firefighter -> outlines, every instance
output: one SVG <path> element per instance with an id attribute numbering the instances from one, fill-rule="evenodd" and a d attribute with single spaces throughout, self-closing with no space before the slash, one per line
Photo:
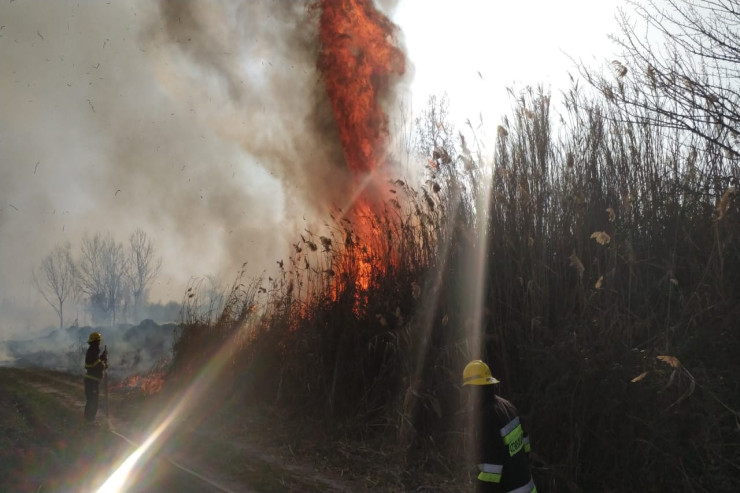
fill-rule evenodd
<path id="1" fill-rule="evenodd" d="M 91 424 L 95 422 L 98 406 L 100 384 L 103 378 L 104 371 L 108 365 L 108 360 L 107 347 L 101 354 L 100 349 L 102 338 L 100 332 L 93 332 L 89 335 L 88 342 L 89 346 L 86 353 L 85 360 L 85 365 L 86 373 L 84 379 L 86 402 L 84 414 L 85 421 Z"/>
<path id="2" fill-rule="evenodd" d="M 496 391 L 499 380 L 493 377 L 488 365 L 480 360 L 473 360 L 464 367 L 462 384 L 467 390 L 475 424 L 474 428 L 476 445 L 477 477 L 476 485 L 478 493 L 536 493 L 537 490 L 531 476 L 528 457 L 530 449 L 529 440 L 520 421 L 516 408 L 507 400 L 499 396 Z"/>

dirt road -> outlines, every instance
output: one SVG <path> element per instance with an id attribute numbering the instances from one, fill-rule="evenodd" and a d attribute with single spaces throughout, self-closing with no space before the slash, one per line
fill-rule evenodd
<path id="1" fill-rule="evenodd" d="M 261 443 L 240 439 L 224 439 L 223 434 L 212 433 L 202 420 L 181 421 L 173 420 L 152 430 L 162 415 L 161 408 L 169 406 L 162 401 L 110 386 L 109 397 L 111 412 L 107 418 L 104 407 L 98 413 L 99 426 L 91 427 L 83 425 L 84 393 L 82 377 L 40 370 L 0 369 L 16 390 L 9 401 L 11 410 L 8 419 L 13 419 L 13 413 L 31 425 L 27 438 L 10 437 L 10 447 L 19 450 L 45 450 L 54 456 L 55 467 L 40 475 L 32 473 L 39 468 L 33 457 L 27 457 L 18 468 L 14 485 L 29 483 L 29 491 L 44 491 L 95 490 L 128 462 L 133 464 L 127 475 L 125 491 L 146 492 L 176 491 L 181 492 L 239 492 L 252 493 L 275 492 L 358 492 L 367 491 L 361 485 L 349 483 L 329 473 L 324 474 L 307 464 L 273 453 Z M 52 443 L 26 443 L 37 439 L 33 426 L 54 429 Z M 31 409 L 37 400 L 39 409 L 46 409 L 44 417 L 34 416 Z"/>

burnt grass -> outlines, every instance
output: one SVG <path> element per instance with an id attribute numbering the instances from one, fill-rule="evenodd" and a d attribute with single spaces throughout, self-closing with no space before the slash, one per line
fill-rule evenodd
<path id="1" fill-rule="evenodd" d="M 235 409 L 263 403 L 296 426 L 285 440 L 293 449 L 326 447 L 326 465 L 353 457 L 375 466 L 367 484 L 378 491 L 407 491 L 426 486 L 441 491 L 465 491 L 471 485 L 459 380 L 462 368 L 473 356 L 486 359 L 502 382 L 500 391 L 517 405 L 533 441 L 533 472 L 539 491 L 740 491 L 740 331 L 740 214 L 737 191 L 738 164 L 710 143 L 645 121 L 626 123 L 617 118 L 618 108 L 574 90 L 564 95 L 566 112 L 554 136 L 549 95 L 531 89 L 519 95 L 512 115 L 498 127 L 493 163 L 485 164 L 478 140 L 468 143 L 432 107 L 419 123 L 421 142 L 417 149 L 431 164 L 421 185 L 414 187 L 398 179 L 387 183 L 394 197 L 367 217 L 333 214 L 324 231 L 304 232 L 274 277 L 248 280 L 239 275 L 223 306 L 203 312 L 198 289 L 189 290 L 183 304 L 183 330 L 177 342 L 167 384 L 186 384 L 199 367 L 226 344 L 235 348 L 219 377 L 218 394 Z"/>

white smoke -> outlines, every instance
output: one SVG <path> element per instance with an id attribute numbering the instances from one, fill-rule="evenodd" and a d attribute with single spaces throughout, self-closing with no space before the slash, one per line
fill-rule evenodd
<path id="1" fill-rule="evenodd" d="M 243 1 L 185 2 L 178 1 L 60 2 L 3 2 L 0 6 L 0 49 L 2 94 L 0 105 L 0 304 L 13 307 L 0 313 L 0 340 L 14 338 L 38 326 L 59 323 L 51 307 L 45 306 L 30 286 L 31 272 L 55 244 L 69 241 L 76 252 L 83 234 L 110 231 L 121 242 L 139 226 L 154 240 L 165 264 L 150 294 L 154 301 L 180 300 L 191 276 L 214 275 L 230 280 L 245 261 L 251 276 L 273 268 L 300 231 L 347 197 L 349 183 L 324 90 L 316 70 L 316 13 L 307 8 L 308 2 Z"/>

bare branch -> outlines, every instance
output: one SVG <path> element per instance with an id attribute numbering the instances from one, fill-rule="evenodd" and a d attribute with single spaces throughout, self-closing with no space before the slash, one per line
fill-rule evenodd
<path id="1" fill-rule="evenodd" d="M 33 274 L 32 283 L 45 300 L 55 311 L 59 319 L 60 328 L 64 328 L 64 304 L 70 297 L 74 298 L 76 291 L 76 267 L 72 258 L 70 244 L 56 245 L 52 251 L 44 258 L 41 264 Z"/>
<path id="2" fill-rule="evenodd" d="M 622 9 L 617 17 L 621 27 L 621 36 L 612 38 L 623 50 L 623 60 L 615 62 L 622 68 L 615 81 L 614 76 L 595 73 L 581 64 L 580 71 L 591 84 L 603 92 L 610 104 L 619 109 L 615 112 L 627 121 L 636 122 L 640 121 L 692 133 L 721 148 L 729 159 L 740 160 L 740 27 L 740 14 L 736 3 L 719 0 L 667 0 L 659 4 L 651 0 L 646 2 L 629 1 L 641 22 L 633 22 Z"/>
<path id="3" fill-rule="evenodd" d="M 128 265 L 127 276 L 131 286 L 134 304 L 134 316 L 138 318 L 141 306 L 145 300 L 147 290 L 159 273 L 162 265 L 162 259 L 155 257 L 155 247 L 153 242 L 142 229 L 138 229 L 133 232 L 129 238 Z"/>
<path id="4" fill-rule="evenodd" d="M 126 287 L 125 282 L 125 274 L 127 266 L 127 261 L 121 244 L 116 242 L 110 233 L 104 236 L 97 232 L 92 238 L 86 235 L 83 239 L 81 257 L 78 264 L 79 268 L 79 277 L 81 290 L 87 295 L 91 306 L 93 318 L 101 318 L 115 323 L 117 310 L 123 300 Z"/>

